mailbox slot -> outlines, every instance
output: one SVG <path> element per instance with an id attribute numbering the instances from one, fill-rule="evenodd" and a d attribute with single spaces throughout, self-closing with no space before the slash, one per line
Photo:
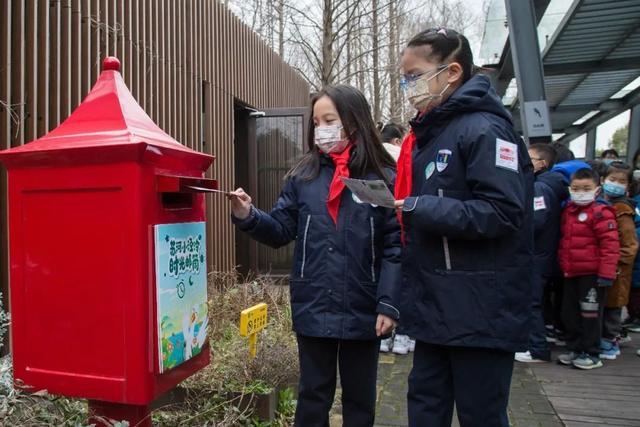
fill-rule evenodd
<path id="1" fill-rule="evenodd" d="M 217 192 L 218 186 L 217 181 L 212 179 L 191 177 L 167 175 L 156 175 L 156 183 L 157 191 L 161 193 L 188 193 L 211 192 Z"/>
<path id="2" fill-rule="evenodd" d="M 157 175 L 156 180 L 156 184 L 157 190 L 161 195 L 162 204 L 165 209 L 175 210 L 180 209 L 188 209 L 192 208 L 194 200 L 194 194 L 204 192 L 217 192 L 217 181 L 212 179 L 179 176 L 163 175 Z"/>

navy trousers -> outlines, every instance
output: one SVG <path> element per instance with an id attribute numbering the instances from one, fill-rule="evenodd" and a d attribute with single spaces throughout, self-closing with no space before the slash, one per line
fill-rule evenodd
<path id="1" fill-rule="evenodd" d="M 509 427 L 507 411 L 509 392 L 514 360 L 514 353 L 490 349 L 457 347 L 434 345 L 416 341 L 413 368 L 409 377 L 408 405 L 409 427 L 451 427 L 454 402 L 461 427 Z"/>
<path id="2" fill-rule="evenodd" d="M 375 416 L 377 368 L 380 340 L 344 340 L 325 338 L 319 338 L 297 335 L 300 366 L 299 394 L 295 417 L 295 427 L 329 427 L 329 412 L 333 404 L 336 385 L 337 370 L 339 369 L 342 392 L 342 414 L 344 426 L 369 427 L 373 425 Z"/>
<path id="3" fill-rule="evenodd" d="M 533 282 L 532 291 L 532 300 L 530 324 L 529 345 L 529 350 L 534 358 L 550 361 L 551 356 L 550 347 L 546 339 L 546 329 L 543 314 L 543 293 L 548 281 L 536 274 Z"/>

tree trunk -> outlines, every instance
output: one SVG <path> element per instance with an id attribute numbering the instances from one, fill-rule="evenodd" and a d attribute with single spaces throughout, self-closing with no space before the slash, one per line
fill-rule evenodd
<path id="1" fill-rule="evenodd" d="M 372 0 L 372 45 L 373 53 L 372 57 L 373 63 L 373 109 L 374 120 L 376 123 L 380 121 L 381 117 L 381 104 L 380 106 L 381 89 L 379 71 L 379 40 L 378 33 L 379 29 L 378 20 L 379 13 L 378 8 L 378 0 Z"/>
<path id="2" fill-rule="evenodd" d="M 281 58 L 284 58 L 284 4 L 284 0 L 279 0 L 277 5 L 278 27 L 278 52 Z"/>
<path id="3" fill-rule="evenodd" d="M 402 119 L 402 112 L 401 97 L 399 85 L 398 71 L 398 56 L 397 54 L 399 46 L 398 27 L 397 17 L 398 13 L 398 0 L 391 0 L 389 4 L 389 20 L 390 30 L 389 28 L 390 42 L 388 52 L 389 67 L 388 68 L 390 89 L 389 87 L 390 97 L 390 117 L 392 122 L 400 123 Z"/>
<path id="4" fill-rule="evenodd" d="M 333 56 L 332 48 L 333 26 L 333 9 L 332 0 L 324 0 L 322 32 L 322 59 L 321 82 L 322 86 L 324 86 L 332 84 L 331 67 Z"/>

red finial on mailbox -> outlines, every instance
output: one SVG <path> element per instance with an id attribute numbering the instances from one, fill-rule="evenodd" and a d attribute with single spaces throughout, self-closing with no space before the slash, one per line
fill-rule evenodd
<path id="1" fill-rule="evenodd" d="M 103 60 L 103 68 L 102 66 L 103 71 L 109 70 L 120 71 L 120 62 L 117 57 L 109 56 Z"/>

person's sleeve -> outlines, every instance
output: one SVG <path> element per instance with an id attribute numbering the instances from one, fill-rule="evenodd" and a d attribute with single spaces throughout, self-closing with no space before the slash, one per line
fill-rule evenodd
<path id="1" fill-rule="evenodd" d="M 466 184 L 472 195 L 469 200 L 459 200 L 448 196 L 445 188 L 442 197 L 427 195 L 406 198 L 403 207 L 403 216 L 409 216 L 412 226 L 425 232 L 456 238 L 469 239 L 489 239 L 503 236 L 522 228 L 526 210 L 533 201 L 529 198 L 533 192 L 531 179 L 527 179 L 531 166 L 528 154 L 522 141 L 512 142 L 505 131 L 495 126 L 488 126 L 484 132 L 468 143 L 462 142 L 461 153 L 466 159 Z M 512 144 L 517 154 L 516 163 L 508 162 L 504 167 L 504 162 L 499 162 L 496 155 L 498 143 Z"/>
<path id="2" fill-rule="evenodd" d="M 551 191 L 547 184 L 535 181 L 534 186 L 533 212 L 534 226 L 534 231 L 537 232 L 544 230 L 548 223 L 549 219 L 554 214 L 551 210 Z"/>
<path id="3" fill-rule="evenodd" d="M 636 234 L 635 224 L 632 215 L 623 215 L 618 218 L 618 222 L 620 245 L 620 256 L 619 263 L 622 264 L 630 265 L 634 263 L 638 249 L 638 242 Z"/>
<path id="4" fill-rule="evenodd" d="M 615 280 L 617 273 L 617 265 L 620 255 L 620 247 L 617 224 L 615 214 L 609 209 L 603 209 L 601 218 L 594 222 L 596 236 L 598 240 L 599 248 L 599 266 L 598 275 L 599 281 L 606 280 Z"/>
<path id="5" fill-rule="evenodd" d="M 250 215 L 246 218 L 241 220 L 232 215 L 232 221 L 240 230 L 249 234 L 252 238 L 261 243 L 274 248 L 278 248 L 287 244 L 296 238 L 297 233 L 298 213 L 298 207 L 296 194 L 293 179 L 288 179 L 270 213 L 265 212 L 252 206 Z"/>
<path id="6" fill-rule="evenodd" d="M 401 283 L 401 255 L 402 255 L 400 226 L 393 208 L 388 210 L 384 227 L 384 247 L 383 257 L 381 263 L 380 277 L 378 285 L 376 313 L 383 314 L 395 320 L 399 320 L 400 316 L 398 305 Z"/>

